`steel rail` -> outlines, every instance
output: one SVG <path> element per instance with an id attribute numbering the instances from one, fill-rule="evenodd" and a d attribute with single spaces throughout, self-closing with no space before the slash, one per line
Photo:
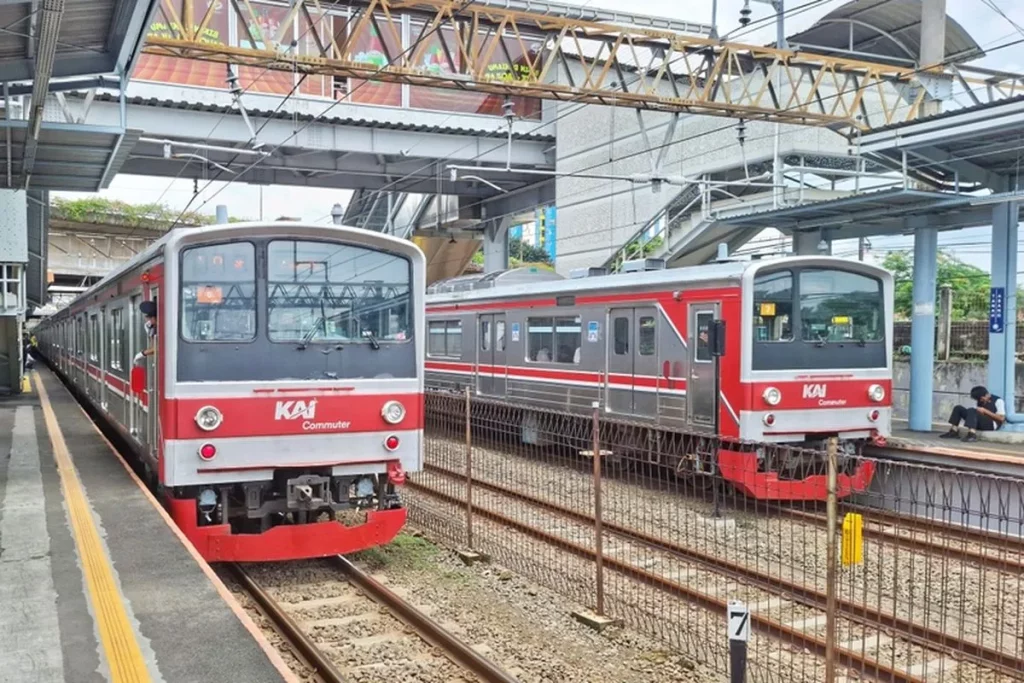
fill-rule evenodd
<path id="1" fill-rule="evenodd" d="M 518 683 L 515 679 L 429 618 L 343 557 L 338 555 L 332 559 L 355 585 L 369 597 L 387 608 L 391 613 L 411 627 L 425 640 L 441 650 L 454 662 L 487 683 Z"/>
<path id="2" fill-rule="evenodd" d="M 301 629 L 283 610 L 278 603 L 257 584 L 240 565 L 232 564 L 231 569 L 234 575 L 279 630 L 300 653 L 305 660 L 326 683 L 347 683 L 347 681 L 324 654 L 306 635 Z"/>
<path id="3" fill-rule="evenodd" d="M 607 555 L 603 560 L 605 566 L 642 583 L 648 585 L 717 613 L 724 613 L 727 607 L 727 601 L 691 588 Z M 596 554 L 594 550 L 535 528 L 486 508 L 475 506 L 473 513 L 589 561 L 596 561 Z M 753 612 L 750 616 L 751 626 L 757 630 L 781 641 L 813 652 L 824 658 L 827 645 L 824 640 Z M 835 648 L 841 665 L 886 683 L 925 683 L 924 679 L 885 666 L 879 662 L 843 648 Z M 453 506 L 462 506 L 465 502 L 456 497 L 408 480 L 404 486 L 424 493 Z M 615 534 L 613 526 L 605 523 L 605 529 Z M 490 488 L 478 481 L 474 482 L 484 488 Z"/>
<path id="4" fill-rule="evenodd" d="M 840 598 L 838 604 L 841 616 L 867 626 L 894 629 L 904 638 L 920 646 L 943 652 L 955 646 L 962 655 L 978 664 L 1014 676 L 1024 669 L 1024 660 L 1013 655 L 916 623 L 904 618 Z M 620 537 L 682 558 L 751 582 L 770 591 L 783 591 L 793 596 L 793 600 L 814 608 L 824 610 L 827 596 L 821 591 L 777 577 L 770 576 L 749 567 L 691 549 L 609 521 L 604 521 L 603 526 L 606 531 Z M 479 479 L 474 479 L 474 486 L 524 502 L 585 524 L 593 524 L 594 518 L 590 515 Z M 547 542 L 561 545 L 564 541 L 542 531 L 533 529 L 499 514 L 508 524 L 526 533 L 540 537 Z M 463 481 L 463 475 L 426 463 L 423 470 Z M 631 574 L 640 570 L 605 556 L 604 563 Z M 413 482 L 405 483 L 436 497 L 455 498 Z M 474 514 L 499 515 L 474 505 Z M 875 663 L 876 668 L 888 674 L 898 674 L 891 669 L 885 671 L 881 664 Z M 589 556 L 593 556 L 592 550 L 581 548 Z M 642 571 L 649 579 L 653 575 Z M 700 594 L 681 587 L 692 594 Z M 880 680 L 897 680 L 889 677 Z"/>

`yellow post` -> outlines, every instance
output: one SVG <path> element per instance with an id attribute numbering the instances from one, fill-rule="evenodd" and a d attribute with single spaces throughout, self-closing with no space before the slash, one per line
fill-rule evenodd
<path id="1" fill-rule="evenodd" d="M 21 393 L 31 393 L 31 386 L 29 377 L 27 374 L 23 374 L 21 380 Z"/>
<path id="2" fill-rule="evenodd" d="M 863 564 L 863 519 L 861 514 L 849 513 L 845 515 L 842 527 L 842 550 L 841 561 L 844 566 Z"/>

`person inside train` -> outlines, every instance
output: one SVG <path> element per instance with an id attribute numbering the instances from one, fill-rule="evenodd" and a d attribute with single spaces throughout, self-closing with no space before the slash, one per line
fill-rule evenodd
<path id="1" fill-rule="evenodd" d="M 970 393 L 971 398 L 976 401 L 976 407 L 969 408 L 959 405 L 954 407 L 949 420 L 952 428 L 940 438 L 958 438 L 961 421 L 968 431 L 964 437 L 962 441 L 977 441 L 977 430 L 988 431 L 998 430 L 1005 420 L 1005 406 L 1004 401 L 1001 397 L 993 395 L 983 386 L 975 386 Z"/>
<path id="2" fill-rule="evenodd" d="M 135 365 L 141 365 L 145 363 L 145 358 L 152 355 L 156 351 L 151 341 L 155 338 L 157 329 L 157 307 L 155 301 L 144 301 L 138 306 L 145 319 L 145 329 L 148 340 L 147 347 L 138 353 L 135 357 L 133 361 Z"/>

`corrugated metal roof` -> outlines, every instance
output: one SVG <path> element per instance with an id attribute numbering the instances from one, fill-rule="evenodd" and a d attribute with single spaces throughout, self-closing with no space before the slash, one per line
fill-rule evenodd
<path id="1" fill-rule="evenodd" d="M 922 0 L 854 0 L 828 13 L 808 29 L 789 38 L 790 44 L 800 44 L 815 52 L 862 53 L 898 60 L 902 63 L 917 61 L 920 53 Z M 958 22 L 947 16 L 946 25 L 945 56 L 952 61 L 961 62 L 980 57 L 984 54 L 979 45 Z"/>
<path id="2" fill-rule="evenodd" d="M 287 120 L 310 121 L 315 119 L 321 123 L 327 124 L 382 129 L 495 138 L 504 138 L 507 133 L 499 130 L 420 124 L 413 122 L 386 122 L 378 120 L 369 115 L 365 117 L 317 117 L 307 114 L 296 114 L 283 109 L 279 111 L 247 108 L 246 112 L 253 117 Z M 237 113 L 236 107 L 224 105 L 176 101 L 171 99 L 140 97 L 130 97 L 126 99 L 129 104 L 185 111 L 196 111 L 214 113 Z M 533 141 L 554 141 L 554 136 L 536 133 L 515 134 L 515 139 Z M 118 101 L 117 97 L 110 93 L 98 93 L 95 99 L 103 101 Z M 409 110 L 410 114 L 416 110 Z"/>
<path id="3" fill-rule="evenodd" d="M 84 126 L 79 130 L 53 129 L 44 124 L 40 130 L 38 147 L 29 189 L 92 192 L 105 188 L 116 174 L 141 136 L 143 131 L 126 131 L 123 136 L 115 133 L 90 131 Z M 27 130 L 23 128 L 14 128 L 11 132 L 11 171 L 16 183 L 22 172 L 24 144 Z M 0 168 L 0 174 L 6 174 L 7 168 L 5 162 Z"/>

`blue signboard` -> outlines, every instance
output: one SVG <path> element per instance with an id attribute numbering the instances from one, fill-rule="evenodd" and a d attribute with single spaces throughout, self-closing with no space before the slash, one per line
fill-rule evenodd
<path id="1" fill-rule="evenodd" d="M 1005 288 L 1001 287 L 992 287 L 990 293 L 990 309 L 989 320 L 990 326 L 989 331 L 994 334 L 1003 333 L 1004 329 L 1005 305 Z"/>
<path id="2" fill-rule="evenodd" d="M 557 241 L 556 220 L 556 207 L 550 206 L 545 209 L 545 246 L 549 256 L 551 265 L 556 263 L 556 245 Z"/>

